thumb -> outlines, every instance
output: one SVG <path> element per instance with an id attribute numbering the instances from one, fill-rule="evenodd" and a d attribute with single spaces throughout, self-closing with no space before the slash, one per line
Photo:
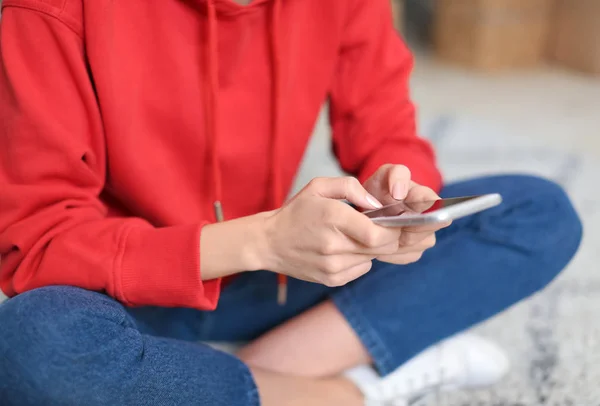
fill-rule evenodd
<path id="1" fill-rule="evenodd" d="M 389 170 L 387 175 L 388 183 L 388 188 L 389 193 L 393 198 L 397 200 L 401 200 L 405 199 L 407 195 L 410 188 L 411 176 L 411 172 L 406 166 L 402 165 L 393 165 Z"/>
<path id="2" fill-rule="evenodd" d="M 305 189 L 309 193 L 313 195 L 333 199 L 344 199 L 357 206 L 366 209 L 374 209 L 381 208 L 382 205 L 376 198 L 366 191 L 357 179 L 353 177 L 337 177 L 335 178 L 319 178 L 313 179 Z"/>

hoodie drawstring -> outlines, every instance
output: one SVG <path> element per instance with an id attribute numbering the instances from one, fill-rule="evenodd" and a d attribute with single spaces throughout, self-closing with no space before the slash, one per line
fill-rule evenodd
<path id="1" fill-rule="evenodd" d="M 284 199 L 282 187 L 280 180 L 280 170 L 279 161 L 280 157 L 279 150 L 279 136 L 281 89 L 281 70 L 279 40 L 278 31 L 279 33 L 279 24 L 281 5 L 281 0 L 274 0 L 272 11 L 271 24 L 271 48 L 272 82 L 272 94 L 271 115 L 272 119 L 271 126 L 271 168 L 270 178 L 271 182 L 270 186 L 272 191 L 271 202 L 273 208 L 277 208 L 283 203 Z"/>
<path id="2" fill-rule="evenodd" d="M 206 61 L 207 82 L 204 87 L 206 94 L 205 110 L 206 114 L 207 138 L 209 140 L 211 172 L 213 179 L 214 208 L 216 221 L 220 222 L 224 220 L 221 200 L 222 200 L 222 176 L 219 164 L 218 147 L 218 140 L 219 130 L 218 126 L 219 112 L 219 103 L 218 94 L 219 82 L 218 73 L 219 69 L 218 60 L 218 32 L 216 11 L 214 0 L 207 0 L 207 7 L 208 20 L 207 29 L 206 54 L 205 62 Z"/>
<path id="3" fill-rule="evenodd" d="M 280 105 L 282 97 L 281 92 L 281 68 L 279 38 L 279 27 L 281 7 L 281 0 L 274 0 L 272 11 L 271 24 L 271 52 L 272 74 L 272 110 L 271 115 L 272 119 L 271 128 L 271 162 L 270 185 L 272 192 L 272 206 L 276 208 L 283 204 L 285 198 L 282 184 L 280 180 L 280 173 L 281 167 L 279 163 L 280 157 L 279 149 L 280 117 L 281 110 Z M 282 274 L 277 274 L 277 281 L 278 287 L 277 298 L 278 304 L 283 305 L 287 302 L 287 276 Z"/>
<path id="4" fill-rule="evenodd" d="M 219 125 L 219 90 L 218 39 L 218 26 L 216 6 L 213 0 L 207 0 L 207 32 L 205 65 L 205 116 L 207 136 L 209 140 L 211 170 L 213 179 L 214 210 L 216 222 L 224 221 L 222 202 L 222 176 L 218 155 Z M 269 171 L 271 195 L 268 203 L 273 209 L 282 205 L 285 198 L 280 178 L 279 134 L 280 130 L 281 80 L 279 36 L 278 37 L 281 7 L 281 0 L 273 0 L 271 20 L 271 58 L 272 80 L 271 120 L 270 131 L 271 149 L 269 153 Z M 279 304 L 284 304 L 287 300 L 287 279 L 285 275 L 278 274 L 278 292 L 277 299 Z"/>

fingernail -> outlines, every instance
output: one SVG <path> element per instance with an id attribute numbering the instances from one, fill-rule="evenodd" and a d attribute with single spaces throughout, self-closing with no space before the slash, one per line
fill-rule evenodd
<path id="1" fill-rule="evenodd" d="M 376 208 L 380 208 L 384 206 L 376 199 L 376 198 L 371 195 L 367 193 L 366 198 L 367 202 L 373 207 Z"/>
<path id="2" fill-rule="evenodd" d="M 407 185 L 401 182 L 396 182 L 398 183 L 395 183 L 392 189 L 392 197 L 397 200 L 400 200 L 405 198 L 407 193 L 406 186 Z"/>

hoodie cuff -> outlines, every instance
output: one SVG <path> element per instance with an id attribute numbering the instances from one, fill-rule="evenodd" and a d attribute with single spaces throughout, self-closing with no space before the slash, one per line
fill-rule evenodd
<path id="1" fill-rule="evenodd" d="M 200 235 L 202 226 L 194 225 L 192 226 L 178 226 L 161 228 L 135 227 L 125 229 L 120 240 L 120 251 L 115 265 L 114 286 L 116 297 L 124 304 L 130 306 L 149 306 L 194 308 L 200 310 L 215 310 L 220 294 L 221 279 L 202 281 L 200 267 Z"/>

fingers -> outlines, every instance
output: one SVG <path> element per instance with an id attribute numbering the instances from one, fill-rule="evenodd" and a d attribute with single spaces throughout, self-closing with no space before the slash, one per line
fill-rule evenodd
<path id="1" fill-rule="evenodd" d="M 331 244 L 335 245 L 331 248 L 330 253 L 351 252 L 371 252 L 378 253 L 377 249 L 398 241 L 401 231 L 400 229 L 388 228 L 377 225 L 371 221 L 368 217 L 346 204 L 333 200 L 325 203 L 326 206 L 323 213 L 325 222 L 326 222 L 350 239 L 349 241 L 326 241 L 324 245 Z M 349 244 L 353 246 L 351 247 L 341 244 Z"/>
<path id="2" fill-rule="evenodd" d="M 395 233 L 382 238 L 382 243 L 372 247 L 367 246 L 346 235 L 346 238 L 342 238 L 325 242 L 320 250 L 320 254 L 325 255 L 357 254 L 364 255 L 374 258 L 381 255 L 394 254 L 398 249 L 399 233 Z"/>
<path id="3" fill-rule="evenodd" d="M 351 252 L 370 255 L 385 255 L 392 254 L 394 245 L 399 243 L 404 246 L 412 245 L 427 237 L 418 235 L 434 232 L 450 224 L 445 223 L 408 227 L 401 229 L 378 226 L 365 216 L 353 208 L 334 199 L 345 199 L 358 206 L 368 208 L 378 207 L 380 203 L 364 189 L 357 179 L 350 177 L 341 178 L 316 178 L 305 189 L 310 195 L 333 199 L 327 204 L 323 212 L 324 220 L 350 239 L 334 240 L 324 242 L 323 253 L 330 255 Z M 395 185 L 404 182 L 411 187 L 406 196 L 417 201 L 425 201 L 430 202 L 440 197 L 432 190 L 424 186 L 417 185 L 410 181 L 410 172 L 406 167 L 399 165 L 391 165 L 386 168 L 391 184 Z"/>
<path id="4" fill-rule="evenodd" d="M 347 205 L 339 202 L 331 202 L 331 206 L 327 211 L 326 217 L 336 229 L 347 237 L 347 239 L 331 239 L 323 243 L 322 253 L 328 255 L 347 253 L 371 254 L 375 256 L 393 254 L 401 246 L 408 246 L 417 244 L 424 240 L 431 239 L 435 242 L 435 231 L 448 225 L 448 223 L 399 228 L 385 227 L 377 225 L 364 215 Z"/>
<path id="5" fill-rule="evenodd" d="M 314 195 L 332 199 L 344 199 L 357 206 L 367 209 L 376 209 L 383 206 L 377 199 L 367 192 L 356 178 L 350 177 L 337 177 L 335 178 L 319 178 L 313 179 L 305 189 Z"/>
<path id="6" fill-rule="evenodd" d="M 399 247 L 394 254 L 378 256 L 377 259 L 384 262 L 404 265 L 416 262 L 420 259 L 425 251 L 435 246 L 436 242 L 435 233 L 405 233 L 400 237 L 405 239 L 399 242 Z M 409 238 L 405 236 L 409 234 Z"/>
<path id="7" fill-rule="evenodd" d="M 436 242 L 436 237 L 434 233 L 403 233 L 400 237 L 398 245 L 398 249 L 396 253 L 405 253 L 419 251 L 423 251 L 431 248 L 435 246 Z"/>
<path id="8" fill-rule="evenodd" d="M 325 276 L 322 282 L 325 285 L 331 287 L 337 287 L 342 286 L 360 277 L 369 272 L 372 267 L 372 260 L 367 262 L 363 262 L 336 274 L 330 274 Z"/>
<path id="9" fill-rule="evenodd" d="M 346 254 L 344 255 L 327 255 L 322 257 L 320 261 L 319 268 L 323 273 L 328 275 L 340 273 L 361 264 L 372 261 L 376 256 L 372 255 L 356 254 Z"/>
<path id="10" fill-rule="evenodd" d="M 397 247 L 398 242 L 403 230 L 396 228 L 389 228 L 376 225 L 368 219 L 368 223 L 363 226 L 359 224 L 346 224 L 340 227 L 340 231 L 352 239 L 354 244 L 353 251 L 362 253 L 379 255 L 393 253 L 394 247 Z"/>
<path id="11" fill-rule="evenodd" d="M 406 166 L 402 165 L 393 165 L 389 167 L 387 177 L 387 183 L 389 192 L 392 197 L 397 200 L 402 200 L 406 198 L 408 193 L 411 186 L 411 172 Z"/>
<path id="12" fill-rule="evenodd" d="M 400 265 L 407 265 L 419 261 L 423 255 L 423 251 L 417 251 L 419 252 L 414 252 L 403 254 L 398 254 L 382 256 L 377 258 L 380 261 L 393 264 Z"/>
<path id="13" fill-rule="evenodd" d="M 379 256 L 395 253 L 399 246 L 404 247 L 413 246 L 425 241 L 424 249 L 430 248 L 429 244 L 435 244 L 435 232 L 442 228 L 449 226 L 451 222 L 399 228 L 385 227 L 377 225 L 364 215 L 346 204 L 335 201 L 331 201 L 325 215 L 326 219 L 335 229 L 343 234 L 347 238 L 339 239 L 332 239 L 322 242 L 322 254 L 331 255 L 346 253 L 356 253 Z"/>
<path id="14" fill-rule="evenodd" d="M 411 186 L 406 195 L 404 199 L 408 202 L 433 202 L 440 199 L 439 195 L 434 191 L 431 188 L 411 182 Z M 423 211 L 428 209 L 430 207 L 426 207 Z"/>

